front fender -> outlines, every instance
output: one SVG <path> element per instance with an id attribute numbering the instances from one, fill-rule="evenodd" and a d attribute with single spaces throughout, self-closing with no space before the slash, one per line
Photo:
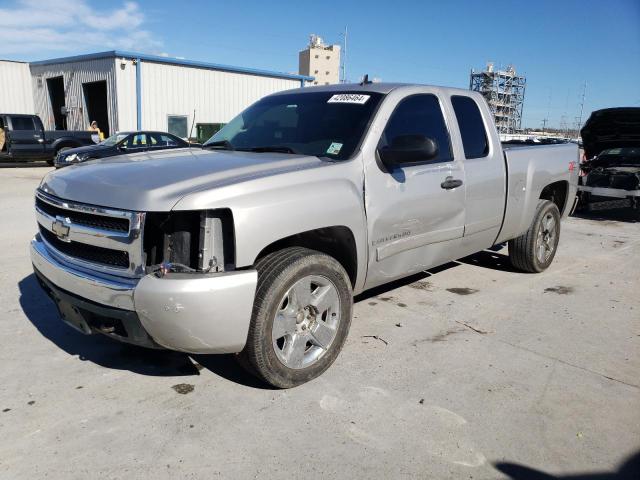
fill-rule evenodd
<path id="1" fill-rule="evenodd" d="M 227 208 L 231 210 L 234 219 L 236 267 L 246 267 L 254 264 L 258 255 L 264 248 L 281 239 L 300 233 L 331 226 L 343 226 L 349 228 L 353 234 L 356 246 L 358 270 L 355 290 L 359 291 L 366 276 L 367 253 L 366 222 L 362 198 L 362 166 L 358 160 L 331 164 L 316 169 L 297 171 L 265 178 L 256 179 L 194 193 L 186 196 L 174 206 L 173 210 L 193 210 Z"/>

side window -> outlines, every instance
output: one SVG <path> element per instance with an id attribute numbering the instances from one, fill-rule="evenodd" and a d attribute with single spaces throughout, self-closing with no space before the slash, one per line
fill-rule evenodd
<path id="1" fill-rule="evenodd" d="M 147 143 L 145 134 L 131 134 L 127 140 L 127 147 L 131 149 L 140 148 L 146 147 Z"/>
<path id="2" fill-rule="evenodd" d="M 170 147 L 178 146 L 178 142 L 174 138 L 167 135 L 159 134 L 149 134 L 148 136 L 150 140 L 152 146 L 160 149 Z"/>
<path id="3" fill-rule="evenodd" d="M 394 138 L 404 135 L 421 135 L 433 139 L 438 147 L 438 156 L 431 161 L 438 162 L 452 161 L 452 158 L 449 135 L 439 102 L 436 96 L 429 94 L 420 94 L 408 97 L 400 102 L 391 116 L 386 126 L 379 144 L 379 148 L 392 144 Z"/>
<path id="4" fill-rule="evenodd" d="M 34 123 L 32 117 L 11 117 L 12 130 L 33 131 L 35 130 Z"/>
<path id="5" fill-rule="evenodd" d="M 472 98 L 464 96 L 452 96 L 451 101 L 459 127 L 463 144 L 465 156 L 468 159 L 485 157 L 489 151 L 489 146 L 486 133 L 481 114 L 478 106 Z"/>
<path id="6" fill-rule="evenodd" d="M 164 146 L 178 146 L 178 142 L 173 138 L 169 136 L 165 135 L 161 135 L 160 138 L 160 144 Z"/>

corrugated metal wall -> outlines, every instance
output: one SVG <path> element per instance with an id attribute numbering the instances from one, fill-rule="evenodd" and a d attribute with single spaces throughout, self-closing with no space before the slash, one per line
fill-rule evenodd
<path id="1" fill-rule="evenodd" d="M 8 61 L 0 61 L 0 113 L 11 113 L 34 114 L 34 104 L 31 86 L 31 77 L 28 63 Z"/>
<path id="2" fill-rule="evenodd" d="M 65 100 L 66 106 L 71 108 L 67 118 L 67 130 L 87 130 L 90 120 L 88 116 L 82 87 L 84 83 L 106 80 L 107 84 L 107 91 L 108 113 L 110 131 L 114 132 L 119 129 L 118 125 L 115 65 L 114 58 L 105 58 L 75 62 L 43 65 L 30 65 L 31 74 L 33 79 L 33 96 L 35 107 L 35 112 L 41 117 L 46 129 L 54 129 L 55 124 L 48 91 L 46 79 L 60 76 L 64 76 Z"/>
<path id="3" fill-rule="evenodd" d="M 136 66 L 134 60 L 115 58 L 115 71 L 117 83 L 118 113 L 118 130 L 122 131 L 137 130 L 137 107 L 136 84 Z"/>
<path id="4" fill-rule="evenodd" d="M 167 115 L 180 115 L 188 117 L 188 126 L 191 128 L 195 108 L 195 123 L 226 123 L 245 108 L 265 95 L 279 91 L 300 87 L 300 80 L 269 77 L 183 66 L 157 63 L 143 61 L 141 66 L 142 78 L 142 128 L 167 131 Z"/>

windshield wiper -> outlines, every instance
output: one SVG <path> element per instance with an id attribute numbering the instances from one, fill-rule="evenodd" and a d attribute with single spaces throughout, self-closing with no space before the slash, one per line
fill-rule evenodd
<path id="1" fill-rule="evenodd" d="M 240 150 L 246 151 L 262 153 L 263 152 L 288 153 L 295 154 L 299 153 L 292 148 L 287 146 L 280 145 L 282 146 L 264 146 L 245 148 Z"/>
<path id="2" fill-rule="evenodd" d="M 203 145 L 203 148 L 220 149 L 231 150 L 231 151 L 235 150 L 235 147 L 227 140 L 220 140 Z"/>

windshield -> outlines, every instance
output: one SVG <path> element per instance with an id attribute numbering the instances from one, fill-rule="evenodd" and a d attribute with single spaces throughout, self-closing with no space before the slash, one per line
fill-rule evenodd
<path id="1" fill-rule="evenodd" d="M 108 146 L 113 146 L 128 136 L 128 134 L 126 133 L 119 133 L 109 137 L 100 143 L 101 145 Z"/>
<path id="2" fill-rule="evenodd" d="M 366 127 L 382 97 L 379 93 L 371 92 L 363 93 L 357 92 L 339 93 L 333 92 L 315 92 L 277 95 L 264 98 L 241 113 L 206 142 L 204 146 L 250 151 L 276 151 L 326 157 L 338 160 L 348 159 L 358 146 Z"/>

